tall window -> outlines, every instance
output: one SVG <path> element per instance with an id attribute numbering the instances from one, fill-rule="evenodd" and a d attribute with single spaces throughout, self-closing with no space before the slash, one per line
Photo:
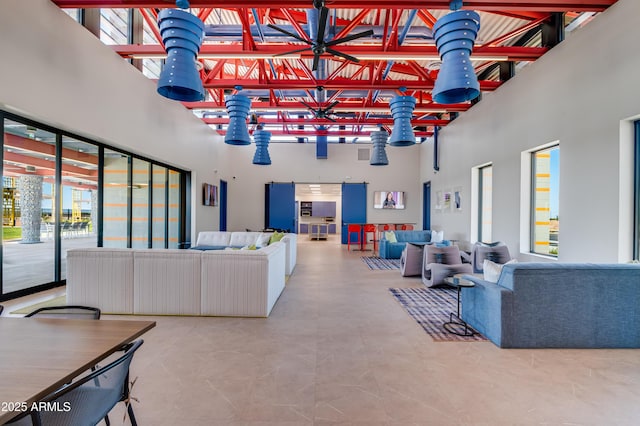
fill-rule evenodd
<path id="1" fill-rule="evenodd" d="M 132 165 L 131 206 L 132 216 L 131 221 L 132 231 L 132 248 L 145 248 L 150 247 L 149 238 L 150 223 L 149 222 L 150 213 L 149 209 L 150 205 L 150 186 L 149 182 L 150 178 L 149 174 L 150 164 L 146 161 L 134 158 Z"/>
<path id="2" fill-rule="evenodd" d="M 560 149 L 558 145 L 531 152 L 531 168 L 532 172 L 531 179 L 532 185 L 531 192 L 532 196 L 531 207 L 531 245 L 530 250 L 534 253 L 557 256 L 559 248 L 559 163 Z"/>
<path id="3" fill-rule="evenodd" d="M 105 149 L 104 158 L 103 213 L 103 247 L 116 247 L 125 248 L 129 246 L 128 237 L 128 224 L 129 216 L 128 211 L 129 201 L 128 175 L 131 160 L 128 155 Z"/>
<path id="4" fill-rule="evenodd" d="M 66 276 L 66 254 L 69 249 L 87 247 L 179 248 L 184 240 L 183 235 L 189 235 L 188 206 L 189 179 L 186 172 L 168 167 L 130 153 L 120 152 L 63 131 L 18 117 L 0 110 L 0 133 L 3 204 L 3 227 L 0 242 L 0 301 L 62 285 Z"/>
<path id="5" fill-rule="evenodd" d="M 487 242 L 492 242 L 492 165 L 488 165 L 478 169 L 479 173 L 478 188 L 479 192 L 478 215 L 478 241 Z"/>

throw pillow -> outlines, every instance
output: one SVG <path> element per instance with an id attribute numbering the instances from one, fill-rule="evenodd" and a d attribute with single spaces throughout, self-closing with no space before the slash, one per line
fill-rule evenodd
<path id="1" fill-rule="evenodd" d="M 283 232 L 279 232 L 275 231 L 271 236 L 269 242 L 269 244 L 280 241 L 285 235 Z"/>
<path id="2" fill-rule="evenodd" d="M 256 245 L 259 249 L 260 248 L 267 246 L 270 242 L 270 240 L 272 236 L 272 234 L 268 233 L 264 233 L 259 236 L 258 237 L 256 241 Z"/>
<path id="3" fill-rule="evenodd" d="M 393 243 L 397 243 L 397 239 L 394 232 L 392 231 L 385 231 L 385 238 L 388 242 Z"/>
<path id="4" fill-rule="evenodd" d="M 256 245 L 254 244 L 250 244 L 252 245 L 247 245 L 242 247 L 241 250 L 256 250 Z"/>
<path id="5" fill-rule="evenodd" d="M 433 231 L 432 229 L 431 234 L 431 242 L 434 243 L 439 243 L 443 241 L 444 239 L 444 231 Z"/>
<path id="6" fill-rule="evenodd" d="M 483 267 L 484 280 L 494 283 L 497 283 L 501 273 L 504 265 L 507 264 L 515 263 L 518 261 L 515 259 L 513 259 L 504 264 L 499 264 L 484 258 Z"/>

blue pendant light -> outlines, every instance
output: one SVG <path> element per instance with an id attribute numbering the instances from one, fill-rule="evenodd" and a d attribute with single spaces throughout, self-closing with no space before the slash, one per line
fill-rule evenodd
<path id="1" fill-rule="evenodd" d="M 435 23 L 433 30 L 437 48 L 442 60 L 442 64 L 437 77 L 432 94 L 433 100 L 438 103 L 458 103 L 474 99 L 480 95 L 480 87 L 470 57 L 477 34 L 480 28 L 480 17 L 477 12 L 465 10 L 457 10 L 442 17 Z"/>
<path id="2" fill-rule="evenodd" d="M 185 11 L 177 9 L 164 9 L 159 12 L 158 17 L 159 29 L 168 55 L 158 81 L 157 92 L 164 97 L 174 100 L 189 102 L 203 100 L 205 94 L 201 78 L 196 65 L 196 58 L 204 37 L 204 24 L 199 18 Z"/>
<path id="3" fill-rule="evenodd" d="M 271 132 L 265 131 L 261 129 L 258 129 L 254 131 L 253 135 L 256 146 L 256 151 L 253 160 L 253 164 L 262 165 L 270 165 L 271 161 L 270 156 L 268 151 L 268 147 L 271 137 Z"/>
<path id="4" fill-rule="evenodd" d="M 251 107 L 251 99 L 244 95 L 238 94 L 234 95 L 226 96 L 225 103 L 230 118 L 229 123 L 225 137 L 225 143 L 232 145 L 249 145 L 251 142 L 246 121 Z"/>
<path id="5" fill-rule="evenodd" d="M 416 100 L 413 96 L 397 95 L 390 102 L 390 107 L 394 122 L 392 133 L 389 141 L 389 145 L 394 146 L 405 146 L 414 145 L 416 141 L 411 122 L 412 115 L 416 104 Z"/>
<path id="6" fill-rule="evenodd" d="M 370 161 L 370 165 L 379 166 L 383 166 L 389 164 L 388 158 L 386 152 L 386 144 L 388 137 L 388 133 L 384 130 L 378 130 L 380 131 L 371 132 L 370 136 L 373 144 L 371 157 Z"/>

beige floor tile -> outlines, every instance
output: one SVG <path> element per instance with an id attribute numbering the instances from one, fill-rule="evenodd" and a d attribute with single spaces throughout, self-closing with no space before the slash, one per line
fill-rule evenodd
<path id="1" fill-rule="evenodd" d="M 504 350 L 488 342 L 434 342 L 389 294 L 388 287 L 421 287 L 421 278 L 402 278 L 398 271 L 370 271 L 360 259 L 361 253 L 349 252 L 334 241 L 307 241 L 301 237 L 298 249 L 298 263 L 269 319 L 194 317 L 143 317 L 157 320 L 157 327 L 143 336 L 145 343 L 134 358 L 131 370 L 132 378 L 138 377 L 132 393 L 140 400 L 134 406 L 140 425 L 241 426 L 396 426 L 577 424 L 582 425 L 637 425 L 640 414 L 640 350 Z M 122 403 L 111 413 L 112 424 L 121 424 L 124 408 Z M 105 320 L 127 317 L 105 315 Z M 31 301 L 22 298 L 17 304 L 24 305 Z M 9 301 L 4 312 L 12 309 Z"/>

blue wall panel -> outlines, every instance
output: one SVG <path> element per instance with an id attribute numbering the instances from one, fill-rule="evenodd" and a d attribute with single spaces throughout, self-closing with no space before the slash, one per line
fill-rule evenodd
<path id="1" fill-rule="evenodd" d="M 295 210 L 295 184 L 291 182 L 289 183 L 271 183 L 266 185 L 267 193 L 265 198 L 266 202 L 266 228 L 286 229 L 290 232 L 298 232 L 295 228 L 296 213 Z"/>
<path id="2" fill-rule="evenodd" d="M 367 203 L 367 183 L 342 183 L 342 232 L 341 234 L 342 244 L 347 244 L 347 224 L 352 223 L 362 224 L 366 223 Z"/>

